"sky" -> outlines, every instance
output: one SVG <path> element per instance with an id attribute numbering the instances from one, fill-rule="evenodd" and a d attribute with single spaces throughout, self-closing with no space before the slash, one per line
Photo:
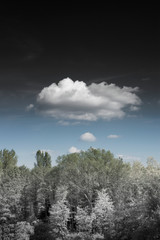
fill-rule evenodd
<path id="1" fill-rule="evenodd" d="M 132 162 L 137 160 L 146 163 L 147 158 L 151 156 L 160 161 L 160 49 L 160 20 L 157 12 L 153 12 L 148 8 L 142 12 L 116 11 L 112 9 L 102 13 L 89 11 L 84 13 L 67 13 L 57 12 L 45 14 L 37 14 L 30 11 L 26 14 L 21 11 L 1 14 L 0 21 L 0 149 L 14 149 L 18 157 L 18 165 L 25 165 L 30 168 L 34 167 L 35 155 L 38 150 L 46 151 L 52 156 L 52 165 L 56 165 L 56 158 L 61 155 L 75 152 L 84 151 L 91 147 L 109 150 L 117 157 L 121 157 L 126 161 Z"/>

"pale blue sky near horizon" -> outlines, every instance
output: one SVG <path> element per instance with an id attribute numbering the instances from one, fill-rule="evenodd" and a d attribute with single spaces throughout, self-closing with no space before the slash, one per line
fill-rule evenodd
<path id="1" fill-rule="evenodd" d="M 0 125 L 1 139 L 0 143 L 1 149 L 7 148 L 8 149 L 14 149 L 18 157 L 18 165 L 25 165 L 31 169 L 34 165 L 36 152 L 38 149 L 49 152 L 52 158 L 52 165 L 56 165 L 56 158 L 61 155 L 65 154 L 69 154 L 69 149 L 73 147 L 84 151 L 91 147 L 109 150 L 113 153 L 115 157 L 121 156 L 125 161 L 130 162 L 137 160 L 142 162 L 145 164 L 148 157 L 150 156 L 154 157 L 157 161 L 160 161 L 160 151 L 158 145 L 160 138 L 159 132 L 160 120 L 156 118 L 132 117 L 134 118 L 127 117 L 123 119 L 119 120 L 104 121 L 102 120 L 94 122 L 85 122 L 74 125 L 63 126 L 53 119 L 40 116 L 28 116 L 18 117 L 3 119 L 0 120 Z M 79 137 L 86 132 L 90 132 L 96 137 L 96 141 L 84 141 Z M 117 138 L 107 138 L 111 135 L 117 135 Z"/>

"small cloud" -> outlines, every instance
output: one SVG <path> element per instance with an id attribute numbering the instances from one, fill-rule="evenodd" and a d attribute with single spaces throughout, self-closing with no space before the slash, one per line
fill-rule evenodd
<path id="1" fill-rule="evenodd" d="M 79 121 L 73 122 L 71 120 L 71 122 L 63 120 L 58 121 L 58 124 L 64 126 L 74 125 L 78 125 L 81 123 Z"/>
<path id="2" fill-rule="evenodd" d="M 61 120 L 57 122 L 59 123 L 58 124 L 63 126 L 67 126 L 71 124 L 67 121 Z"/>
<path id="3" fill-rule="evenodd" d="M 82 123 L 80 121 L 76 121 L 71 123 L 73 124 L 71 125 L 78 125 Z"/>
<path id="4" fill-rule="evenodd" d="M 145 77 L 145 78 L 140 79 L 143 81 L 150 81 L 150 78 L 149 77 Z"/>
<path id="5" fill-rule="evenodd" d="M 96 137 L 91 133 L 89 132 L 85 132 L 87 133 L 82 134 L 80 137 L 81 140 L 85 141 L 92 142 L 96 141 Z"/>
<path id="6" fill-rule="evenodd" d="M 73 146 L 69 149 L 69 153 L 79 153 L 80 151 L 80 150 Z"/>
<path id="7" fill-rule="evenodd" d="M 140 108 L 136 106 L 131 106 L 130 109 L 132 111 L 138 111 Z"/>
<path id="8" fill-rule="evenodd" d="M 117 154 L 116 156 L 119 158 L 121 158 L 126 161 L 141 161 L 141 158 L 136 156 L 129 155 Z"/>
<path id="9" fill-rule="evenodd" d="M 34 105 L 33 104 L 29 104 L 26 108 L 26 111 L 29 111 L 33 109 L 34 107 Z"/>
<path id="10" fill-rule="evenodd" d="M 111 134 L 112 135 L 108 135 L 107 138 L 112 139 L 116 139 L 120 137 L 119 135 Z"/>

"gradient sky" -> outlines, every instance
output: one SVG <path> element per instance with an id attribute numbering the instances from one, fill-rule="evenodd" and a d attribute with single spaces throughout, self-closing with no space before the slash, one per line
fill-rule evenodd
<path id="1" fill-rule="evenodd" d="M 18 156 L 18 165 L 25 165 L 31 168 L 34 164 L 36 151 L 40 149 L 51 153 L 53 166 L 58 155 L 81 150 L 86 150 L 91 146 L 95 148 L 103 148 L 112 152 L 116 157 L 120 156 L 126 161 L 141 160 L 144 164 L 150 155 L 160 162 L 160 35 L 160 20 L 158 15 L 144 9 L 143 13 L 136 13 L 109 11 L 103 14 L 87 13 L 35 15 L 31 13 L 27 14 L 20 13 L 4 14 L 0 15 L 0 31 L 1 35 L 0 42 L 0 148 L 14 149 Z"/>

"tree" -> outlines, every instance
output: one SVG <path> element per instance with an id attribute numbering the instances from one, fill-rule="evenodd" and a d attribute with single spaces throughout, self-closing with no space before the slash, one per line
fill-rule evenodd
<path id="1" fill-rule="evenodd" d="M 31 193 L 31 197 L 33 204 L 33 206 L 35 217 L 39 217 L 44 210 L 46 214 L 48 210 L 46 208 L 46 202 L 48 202 L 50 201 L 49 197 L 50 197 L 51 188 L 50 183 L 49 185 L 47 180 L 46 182 L 46 177 L 52 169 L 51 166 L 51 159 L 50 155 L 46 152 L 45 153 L 42 151 L 38 150 L 36 154 L 36 162 L 34 167 L 31 172 L 31 189 L 30 187 Z"/>
<path id="2" fill-rule="evenodd" d="M 44 152 L 46 153 L 42 152 L 44 151 L 38 150 L 36 154 L 36 161 L 37 163 L 35 165 L 36 167 L 51 168 L 51 156 L 47 153 L 49 152 Z"/>
<path id="3" fill-rule="evenodd" d="M 50 223 L 53 235 L 53 236 L 57 237 L 61 237 L 61 238 L 66 240 L 67 238 L 68 231 L 67 226 L 67 222 L 69 218 L 69 213 L 70 211 L 68 206 L 67 205 L 67 199 L 66 201 L 67 192 L 65 188 L 64 186 L 64 188 L 60 188 L 57 190 L 56 199 L 57 199 L 56 203 L 52 205 L 52 207 L 50 211 Z"/>
<path id="4" fill-rule="evenodd" d="M 20 240 L 30 240 L 30 235 L 33 235 L 34 233 L 34 227 L 29 224 L 30 223 L 23 221 L 25 222 L 17 222 L 15 232 L 15 239 Z"/>
<path id="5" fill-rule="evenodd" d="M 87 207 L 83 208 L 82 208 L 78 206 L 77 209 L 76 215 L 75 217 L 77 225 L 77 229 L 75 229 L 79 232 L 79 236 L 81 235 L 88 236 L 89 239 L 96 239 L 97 236 L 100 239 L 104 239 L 104 235 L 105 237 L 108 232 L 108 236 L 110 235 L 110 231 L 112 228 L 113 221 L 114 207 L 113 203 L 105 189 L 100 190 L 102 191 L 97 191 L 97 195 L 94 207 L 93 207 L 91 212 Z"/>
<path id="6" fill-rule="evenodd" d="M 91 236 L 92 234 L 93 226 L 93 222 L 95 219 L 95 215 L 92 213 L 90 213 L 90 209 L 86 208 L 88 207 L 82 208 L 78 206 L 77 209 L 75 217 L 76 225 L 76 230 L 79 234 L 80 235 L 84 234 L 85 237 Z"/>
<path id="7" fill-rule="evenodd" d="M 0 165 L 3 170 L 8 170 L 6 169 L 14 168 L 16 166 L 17 162 L 17 157 L 15 151 L 13 149 L 10 151 L 6 149 L 2 150 L 0 152 Z"/>
<path id="8" fill-rule="evenodd" d="M 21 209 L 20 200 L 22 195 L 22 191 L 24 187 L 24 186 L 28 184 L 28 178 L 26 175 L 22 174 L 21 170 L 17 167 L 15 167 L 7 170 L 2 176 L 0 184 L 0 197 L 3 199 L 4 205 L 6 201 L 6 206 L 8 206 L 8 208 L 11 214 L 14 215 L 15 219 L 19 220 L 21 213 Z"/>
<path id="9" fill-rule="evenodd" d="M 110 192 L 111 197 L 113 198 L 115 194 L 115 191 L 119 184 L 122 179 L 129 174 L 130 165 L 125 163 L 120 159 L 114 158 L 113 154 L 109 151 L 102 150 L 98 149 L 91 148 L 84 152 L 83 152 L 65 155 L 59 157 L 57 161 L 60 174 L 60 184 L 68 186 L 69 191 L 68 195 L 70 199 L 68 199 L 71 205 L 73 204 L 75 207 L 79 205 L 83 208 L 87 206 L 91 209 L 94 203 L 96 195 L 96 191 L 104 188 L 108 188 Z"/>
<path id="10" fill-rule="evenodd" d="M 106 189 L 102 189 L 101 191 L 98 191 L 98 195 L 95 202 L 95 206 L 94 206 L 92 214 L 96 215 L 95 216 L 95 220 L 94 225 L 95 223 L 95 228 L 97 229 L 100 234 L 104 234 L 105 232 L 109 231 L 111 225 L 113 220 L 114 207 L 113 203 L 108 194 L 106 191 Z"/>
<path id="11" fill-rule="evenodd" d="M 52 167 L 54 168 L 50 168 L 52 169 L 48 172 L 47 173 L 45 176 L 45 180 L 46 184 L 47 185 L 49 190 L 48 193 L 51 203 L 53 203 L 55 201 L 56 193 L 57 189 L 60 184 L 60 168 L 57 166 Z"/>

